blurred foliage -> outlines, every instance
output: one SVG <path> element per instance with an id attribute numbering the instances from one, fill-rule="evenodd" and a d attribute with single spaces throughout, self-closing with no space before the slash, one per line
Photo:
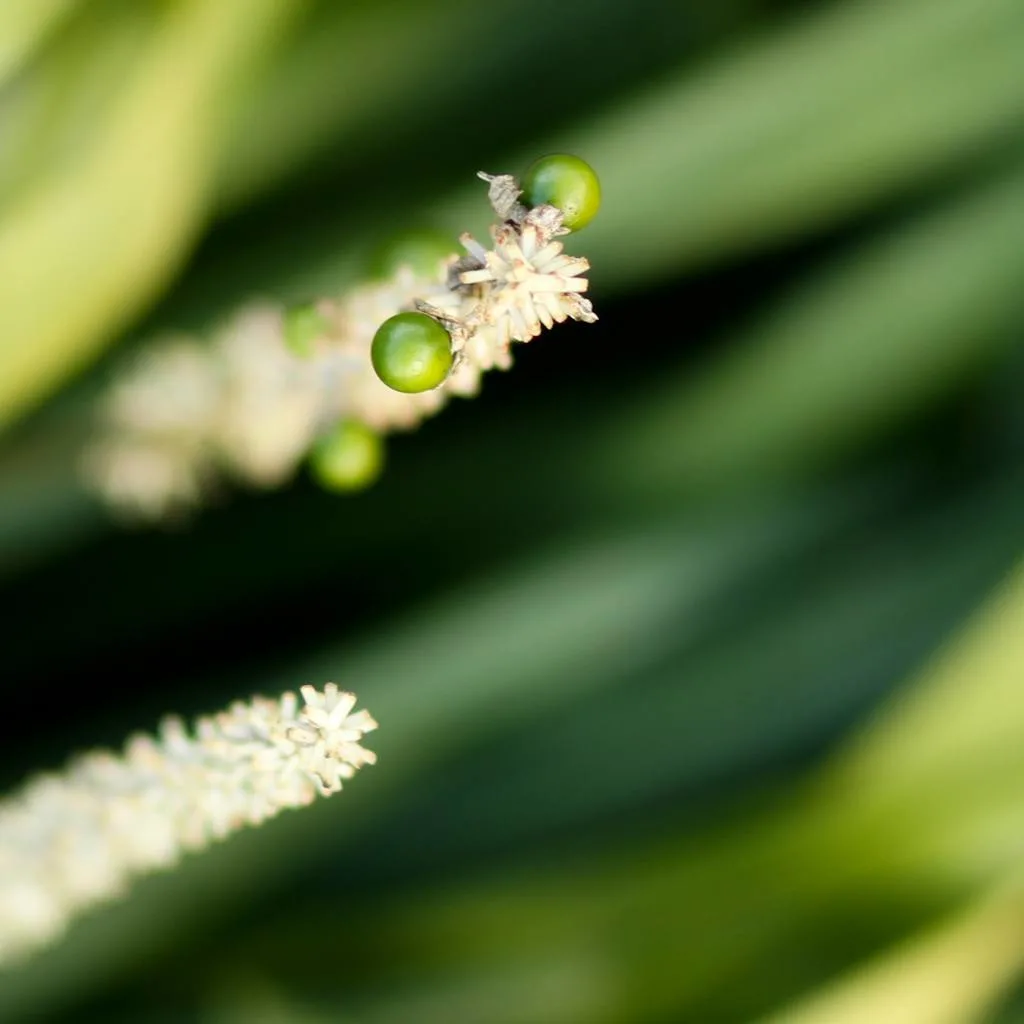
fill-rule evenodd
<path id="1" fill-rule="evenodd" d="M 238 838 L 77 923 L 66 940 L 0 980 L 2 1020 L 573 1023 L 754 1021 L 835 1024 L 1019 1021 L 1023 932 L 1018 858 L 1024 836 L 1024 288 L 1024 6 L 1017 0 L 737 0 L 707 5 L 523 0 L 515 10 L 467 1 L 11 0 L 0 9 L 0 648 L 7 706 L 0 774 L 8 784 L 83 747 L 111 743 L 169 710 L 191 715 L 240 696 L 337 678 L 380 719 L 379 763 L 341 797 Z M 361 496 L 324 495 L 303 479 L 275 495 L 235 495 L 178 531 L 119 532 L 77 485 L 74 468 L 94 397 L 127 349 L 166 327 L 207 330 L 254 292 L 295 300 L 356 281 L 371 254 L 401 225 L 478 231 L 487 214 L 475 170 L 518 171 L 549 150 L 580 152 L 602 175 L 604 209 L 571 247 L 591 259 L 598 326 L 563 328 L 522 352 L 513 371 L 392 448 L 382 481 Z"/>

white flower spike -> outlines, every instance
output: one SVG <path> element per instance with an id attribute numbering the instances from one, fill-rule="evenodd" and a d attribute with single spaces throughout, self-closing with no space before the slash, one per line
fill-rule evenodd
<path id="1" fill-rule="evenodd" d="M 98 750 L 75 759 L 62 775 L 40 775 L 0 802 L 0 966 L 58 937 L 72 918 L 82 910 L 121 895 L 135 876 L 173 865 L 185 851 L 197 850 L 246 826 L 257 825 L 285 809 L 306 806 L 318 796 L 336 793 L 362 766 L 375 763 L 376 755 L 360 745 L 364 735 L 378 727 L 367 711 L 352 712 L 357 698 L 329 682 L 322 691 L 310 686 L 301 687 L 301 700 L 289 692 L 276 699 L 257 698 L 196 722 L 191 734 L 177 717 L 165 720 L 157 739 L 141 734 L 130 739 L 121 755 Z"/>
<path id="2" fill-rule="evenodd" d="M 101 432 L 84 453 L 81 466 L 86 483 L 125 517 L 147 520 L 175 517 L 199 505 L 224 474 L 259 488 L 284 484 L 316 442 L 342 421 L 353 421 L 380 433 L 411 429 L 443 407 L 449 397 L 476 395 L 483 372 L 512 366 L 512 344 L 528 342 L 567 318 L 590 323 L 598 319 L 586 297 L 588 260 L 564 254 L 559 237 L 568 233 L 561 211 L 550 204 L 524 205 L 519 183 L 512 175 L 481 175 L 498 222 L 492 225 L 490 250 L 465 233 L 459 240 L 466 254 L 439 260 L 433 273 L 416 273 L 411 266 L 400 266 L 389 279 L 361 285 L 336 298 L 321 298 L 314 306 L 323 329 L 304 356 L 293 353 L 286 344 L 285 311 L 272 303 L 255 303 L 240 310 L 209 347 L 179 337 L 156 343 L 116 381 L 100 406 Z M 428 315 L 444 327 L 451 339 L 452 369 L 438 387 L 417 393 L 397 392 L 381 382 L 371 363 L 371 346 L 378 327 L 396 313 L 415 311 Z"/>

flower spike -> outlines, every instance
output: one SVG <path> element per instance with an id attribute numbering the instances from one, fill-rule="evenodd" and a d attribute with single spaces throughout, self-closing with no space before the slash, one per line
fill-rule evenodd
<path id="1" fill-rule="evenodd" d="M 387 277 L 291 310 L 264 301 L 243 307 L 208 347 L 180 336 L 156 343 L 125 370 L 100 403 L 100 430 L 83 454 L 82 467 L 85 483 L 125 517 L 146 520 L 172 518 L 197 507 L 225 475 L 257 487 L 278 487 L 292 475 L 300 462 L 345 424 L 379 435 L 412 428 L 442 408 L 450 397 L 476 395 L 483 372 L 512 366 L 512 343 L 526 343 L 567 318 L 589 323 L 598 319 L 587 297 L 589 261 L 565 254 L 560 237 L 569 233 L 566 213 L 548 199 L 568 196 L 566 209 L 578 212 L 582 194 L 591 217 L 599 194 L 581 187 L 576 157 L 563 160 L 522 187 L 514 176 L 480 173 L 497 220 L 490 230 L 490 249 L 465 233 L 459 240 L 465 254 L 398 264 Z M 544 201 L 528 201 L 544 185 Z M 567 167 L 572 171 L 563 182 L 556 176 Z"/>
<path id="2" fill-rule="evenodd" d="M 121 754 L 98 750 L 75 759 L 63 774 L 37 776 L 0 803 L 0 966 L 59 936 L 73 916 L 88 907 L 121 895 L 135 876 L 174 865 L 185 851 L 198 850 L 246 826 L 259 824 L 287 808 L 298 808 L 336 792 L 363 766 L 376 763 L 376 754 L 360 745 L 364 735 L 378 727 L 367 711 L 352 712 L 357 698 L 329 682 L 322 690 L 303 685 L 300 699 L 290 692 L 274 700 L 259 697 L 197 721 L 191 733 L 178 718 L 167 718 L 155 738 L 141 734 L 130 739 Z"/>

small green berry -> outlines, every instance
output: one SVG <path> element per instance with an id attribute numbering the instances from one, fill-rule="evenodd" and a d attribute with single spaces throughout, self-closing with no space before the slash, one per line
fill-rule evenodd
<path id="1" fill-rule="evenodd" d="M 554 154 L 540 158 L 529 167 L 523 180 L 523 201 L 530 207 L 548 203 L 562 211 L 564 226 L 574 231 L 579 230 L 591 221 L 598 211 L 601 200 L 601 187 L 596 174 L 592 167 L 580 158 L 564 154 Z"/>
<path id="2" fill-rule="evenodd" d="M 427 315 L 419 312 L 405 312 L 389 317 L 378 329 L 372 342 L 371 359 L 374 368 L 381 381 L 396 391 L 407 393 L 417 393 L 430 390 L 440 385 L 448 375 L 453 363 L 450 336 L 442 325 Z"/>
<path id="3" fill-rule="evenodd" d="M 371 262 L 370 271 L 373 277 L 381 279 L 391 278 L 401 266 L 409 266 L 418 276 L 437 277 L 442 262 L 456 253 L 450 238 L 441 232 L 430 229 L 419 229 L 397 236 L 376 252 Z"/>
<path id="4" fill-rule="evenodd" d="M 286 345 L 293 354 L 302 358 L 308 358 L 313 354 L 316 341 L 326 334 L 329 328 L 329 323 L 313 302 L 289 308 L 284 315 L 284 336 Z"/>
<path id="5" fill-rule="evenodd" d="M 381 436 L 362 423 L 354 420 L 343 420 L 315 443 L 310 455 L 310 470 L 317 482 L 327 490 L 342 492 L 361 490 L 376 481 L 382 471 L 384 459 L 384 447 Z"/>

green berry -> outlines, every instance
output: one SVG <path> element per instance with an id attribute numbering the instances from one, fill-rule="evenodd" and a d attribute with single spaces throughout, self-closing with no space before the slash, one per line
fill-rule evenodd
<path id="1" fill-rule="evenodd" d="M 307 358 L 313 354 L 316 341 L 326 334 L 329 328 L 328 321 L 312 302 L 289 308 L 284 315 L 284 336 L 286 345 L 293 354 L 302 358 Z"/>
<path id="2" fill-rule="evenodd" d="M 405 393 L 417 393 L 430 390 L 438 386 L 446 379 L 453 362 L 450 336 L 442 325 L 427 315 L 419 312 L 404 312 L 390 317 L 378 329 L 372 342 L 371 355 L 372 364 L 379 378 L 392 389 Z"/>
<path id="3" fill-rule="evenodd" d="M 384 458 L 384 446 L 381 436 L 362 423 L 354 420 L 343 420 L 316 442 L 310 455 L 310 470 L 315 479 L 327 490 L 345 492 L 360 490 L 375 482 L 382 470 Z"/>
<path id="4" fill-rule="evenodd" d="M 534 162 L 527 171 L 522 183 L 523 191 L 523 201 L 530 207 L 546 204 L 552 205 L 562 211 L 564 226 L 574 231 L 579 230 L 591 221 L 598 211 L 601 200 L 601 188 L 597 176 L 592 167 L 580 158 L 564 154 L 555 154 L 543 157 Z"/>
<path id="5" fill-rule="evenodd" d="M 441 232 L 429 229 L 419 229 L 397 236 L 375 254 L 371 262 L 370 271 L 375 278 L 386 279 L 392 277 L 402 266 L 409 266 L 418 276 L 437 277 L 442 262 L 456 253 L 450 238 Z"/>

